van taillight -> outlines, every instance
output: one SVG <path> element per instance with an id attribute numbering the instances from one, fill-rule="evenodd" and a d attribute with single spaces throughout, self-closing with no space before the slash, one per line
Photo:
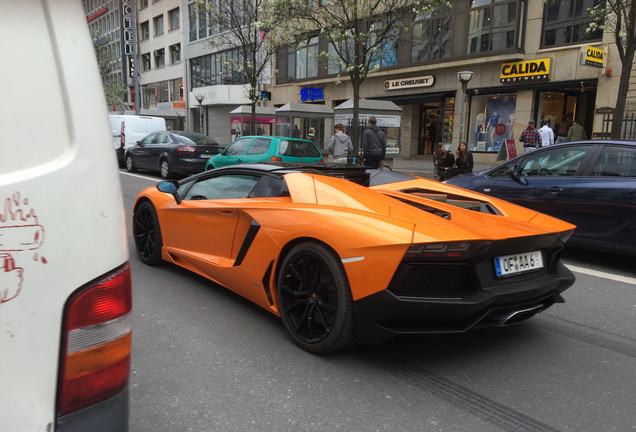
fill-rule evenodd
<path id="1" fill-rule="evenodd" d="M 122 121 L 121 125 L 120 142 L 121 147 L 124 148 L 125 146 L 125 122 Z"/>
<path id="2" fill-rule="evenodd" d="M 130 370 L 132 303 L 130 267 L 127 263 L 76 293 L 68 300 L 64 314 L 62 348 L 60 362 L 60 374 L 58 390 L 58 415 L 65 415 L 110 398 L 124 389 L 128 382 Z"/>

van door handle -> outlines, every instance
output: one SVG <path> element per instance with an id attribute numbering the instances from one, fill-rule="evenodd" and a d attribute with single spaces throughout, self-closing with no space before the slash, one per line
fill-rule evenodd
<path id="1" fill-rule="evenodd" d="M 553 186 L 546 189 L 553 194 L 557 194 L 557 193 L 562 191 L 563 189 L 557 186 Z"/>
<path id="2" fill-rule="evenodd" d="M 240 159 L 237 159 L 237 162 L 242 162 L 242 159 L 238 158 Z"/>

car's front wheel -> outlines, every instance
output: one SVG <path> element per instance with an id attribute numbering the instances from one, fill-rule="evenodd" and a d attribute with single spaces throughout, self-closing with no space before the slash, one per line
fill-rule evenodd
<path id="1" fill-rule="evenodd" d="M 171 169 L 170 165 L 167 159 L 163 159 L 160 164 L 160 174 L 163 179 L 170 179 L 173 177 L 173 173 Z"/>
<path id="2" fill-rule="evenodd" d="M 352 298 L 346 274 L 339 258 L 332 250 L 318 243 L 306 242 L 294 247 L 285 257 L 279 272 L 277 291 L 279 304 L 279 310 L 285 326 L 296 344 L 309 352 L 320 353 L 341 349 L 351 344 L 354 336 L 353 311 Z"/>
<path id="3" fill-rule="evenodd" d="M 137 172 L 137 169 L 134 165 L 134 163 L 131 155 L 127 155 L 125 161 L 127 171 L 132 173 Z"/>
<path id="4" fill-rule="evenodd" d="M 159 265 L 162 261 L 161 253 L 162 243 L 162 236 L 156 211 L 151 202 L 145 201 L 139 205 L 135 211 L 133 229 L 134 239 L 138 256 L 143 263 L 149 265 Z"/>

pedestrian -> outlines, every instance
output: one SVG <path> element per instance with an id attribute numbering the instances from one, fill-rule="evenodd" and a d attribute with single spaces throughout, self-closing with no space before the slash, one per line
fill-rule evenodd
<path id="1" fill-rule="evenodd" d="M 580 121 L 577 117 L 574 121 L 572 125 L 569 129 L 567 136 L 567 142 L 576 141 L 582 141 L 587 140 L 587 136 L 584 128 L 580 125 Z"/>
<path id="2" fill-rule="evenodd" d="M 262 125 L 259 125 L 258 129 L 257 130 L 257 135 L 261 136 L 265 134 L 265 131 Z"/>
<path id="3" fill-rule="evenodd" d="M 292 137 L 295 138 L 300 138 L 300 131 L 298 125 L 295 125 L 293 130 Z"/>
<path id="4" fill-rule="evenodd" d="M 353 146 L 351 141 L 349 137 L 344 132 L 344 126 L 339 123 L 334 126 L 334 134 L 332 137 L 328 146 L 328 150 L 333 156 L 334 162 L 339 163 L 347 163 L 349 153 L 353 152 Z"/>
<path id="5" fill-rule="evenodd" d="M 540 135 L 541 133 L 542 146 L 548 146 L 554 144 L 554 134 L 552 128 L 548 125 L 550 125 L 550 120 L 545 119 L 542 123 L 542 126 L 540 130 L 539 128 Z"/>
<path id="6" fill-rule="evenodd" d="M 455 160 L 455 166 L 448 171 L 445 179 L 447 180 L 455 176 L 472 172 L 474 164 L 473 157 L 472 153 L 468 150 L 466 142 L 461 142 L 457 151 L 457 156 Z"/>
<path id="7" fill-rule="evenodd" d="M 568 132 L 573 123 L 572 122 L 573 114 L 568 113 L 565 118 L 557 127 L 557 134 L 556 143 L 567 142 L 568 140 L 567 135 L 568 137 Z"/>
<path id="8" fill-rule="evenodd" d="M 443 143 L 439 142 L 436 146 L 435 152 L 433 156 L 434 163 L 438 164 L 437 165 L 437 174 L 440 181 L 444 181 L 448 172 L 452 168 L 455 163 L 455 158 L 453 154 L 446 151 L 445 145 Z"/>
<path id="9" fill-rule="evenodd" d="M 524 154 L 534 150 L 542 145 L 542 140 L 541 135 L 535 127 L 535 122 L 532 118 L 528 123 L 528 127 L 523 131 L 519 139 L 523 143 L 524 147 Z"/>
<path id="10" fill-rule="evenodd" d="M 315 144 L 317 144 L 317 138 L 315 135 L 315 128 L 311 127 L 310 127 L 307 135 L 307 139 L 311 141 Z"/>
<path id="11" fill-rule="evenodd" d="M 381 164 L 385 157 L 386 152 L 387 138 L 383 131 L 377 126 L 377 121 L 375 117 L 370 117 L 368 121 L 368 127 L 364 132 L 362 138 L 362 148 L 365 165 L 376 169 L 380 168 Z"/>

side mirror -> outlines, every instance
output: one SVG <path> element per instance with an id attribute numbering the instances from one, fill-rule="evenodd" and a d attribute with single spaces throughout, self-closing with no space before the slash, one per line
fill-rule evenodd
<path id="1" fill-rule="evenodd" d="M 136 145 L 142 145 L 142 142 L 140 141 L 136 141 Z"/>
<path id="2" fill-rule="evenodd" d="M 515 179 L 519 179 L 518 178 L 515 172 L 517 167 L 516 165 L 512 165 L 508 170 L 508 174 L 511 178 L 517 180 Z"/>
<path id="3" fill-rule="evenodd" d="M 162 181 L 157 185 L 157 189 L 161 192 L 171 194 L 174 198 L 177 204 L 181 204 L 182 200 L 178 194 L 178 190 L 179 186 L 178 182 L 174 181 Z"/>
<path id="4" fill-rule="evenodd" d="M 223 155 L 225 155 L 225 152 L 227 147 L 223 147 L 225 148 L 219 148 L 218 154 Z"/>

